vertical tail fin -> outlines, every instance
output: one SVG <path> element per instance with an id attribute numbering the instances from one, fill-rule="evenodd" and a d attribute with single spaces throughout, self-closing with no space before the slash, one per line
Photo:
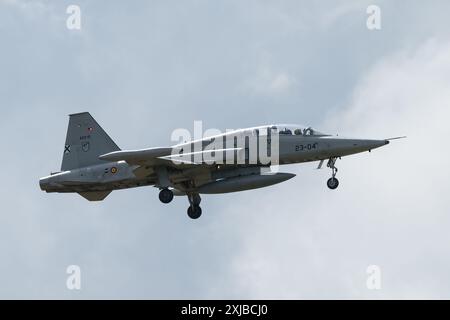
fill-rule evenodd
<path id="1" fill-rule="evenodd" d="M 88 112 L 69 115 L 70 116 L 61 170 L 65 171 L 88 166 L 103 163 L 104 161 L 97 159 L 100 155 L 115 151 L 121 150 Z"/>

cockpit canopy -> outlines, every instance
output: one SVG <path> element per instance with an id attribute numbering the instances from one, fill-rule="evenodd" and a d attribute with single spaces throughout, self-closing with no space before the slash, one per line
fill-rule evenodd
<path id="1" fill-rule="evenodd" d="M 273 125 L 268 127 L 268 129 L 276 130 L 280 135 L 293 135 L 312 136 L 327 136 L 327 134 L 322 133 L 310 127 L 306 127 L 298 125 L 279 124 L 277 125 Z"/>

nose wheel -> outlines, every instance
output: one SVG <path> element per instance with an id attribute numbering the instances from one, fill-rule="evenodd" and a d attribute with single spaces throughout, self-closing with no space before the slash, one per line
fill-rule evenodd
<path id="1" fill-rule="evenodd" d="M 336 178 L 330 178 L 329 180 L 328 178 L 327 184 L 328 188 L 332 190 L 336 189 L 339 185 L 339 180 Z"/>
<path id="2" fill-rule="evenodd" d="M 327 184 L 328 188 L 332 190 L 336 189 L 339 185 L 339 180 L 335 177 L 337 173 L 338 169 L 335 167 L 335 163 L 337 159 L 338 158 L 330 158 L 326 166 L 332 169 L 332 176 L 329 180 L 328 178 Z"/>

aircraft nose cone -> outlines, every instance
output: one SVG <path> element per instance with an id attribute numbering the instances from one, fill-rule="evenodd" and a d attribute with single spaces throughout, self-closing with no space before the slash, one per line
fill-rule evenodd
<path id="1" fill-rule="evenodd" d="M 360 146 L 367 150 L 369 150 L 381 147 L 382 146 L 389 144 L 389 141 L 385 140 L 362 140 L 360 144 Z"/>
<path id="2" fill-rule="evenodd" d="M 366 144 L 369 149 L 372 149 L 380 147 L 386 145 L 386 140 L 368 140 Z"/>
<path id="3" fill-rule="evenodd" d="M 349 149 L 353 152 L 359 152 L 370 151 L 388 144 L 390 142 L 386 140 L 372 140 L 360 139 L 356 139 L 354 140 L 350 140 L 349 143 Z"/>

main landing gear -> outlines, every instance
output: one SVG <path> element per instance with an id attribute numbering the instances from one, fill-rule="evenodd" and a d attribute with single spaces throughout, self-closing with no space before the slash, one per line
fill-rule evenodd
<path id="1" fill-rule="evenodd" d="M 197 219 L 201 216 L 202 212 L 202 210 L 200 206 L 201 198 L 199 194 L 197 193 L 190 193 L 189 195 L 188 193 L 188 198 L 190 205 L 187 210 L 187 212 L 188 216 L 192 219 Z M 164 188 L 160 190 L 159 194 L 159 198 L 161 202 L 167 204 L 171 202 L 173 200 L 174 196 L 173 191 L 167 188 Z"/>
<path id="2" fill-rule="evenodd" d="M 169 189 L 168 188 L 164 188 L 163 190 L 162 188 L 159 194 L 159 198 L 161 202 L 167 204 L 171 202 L 173 200 L 174 196 L 173 192 Z"/>
<path id="3" fill-rule="evenodd" d="M 339 185 L 339 182 L 337 178 L 335 177 L 338 170 L 335 166 L 335 161 L 336 163 L 337 158 L 333 157 L 335 158 L 330 158 L 326 166 L 332 169 L 332 176 L 329 180 L 328 178 L 327 184 L 328 188 L 332 190 L 336 189 Z"/>
<path id="4" fill-rule="evenodd" d="M 187 212 L 188 216 L 192 219 L 197 219 L 201 216 L 202 212 L 202 210 L 200 206 L 201 198 L 199 194 L 188 194 L 188 198 L 190 205 L 188 208 Z"/>

